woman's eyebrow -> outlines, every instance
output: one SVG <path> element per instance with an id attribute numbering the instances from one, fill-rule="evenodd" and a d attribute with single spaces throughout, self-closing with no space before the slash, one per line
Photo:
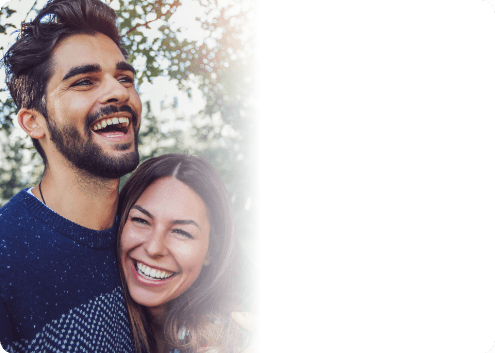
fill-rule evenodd
<path id="1" fill-rule="evenodd" d="M 145 209 L 138 205 L 134 205 L 131 209 L 136 209 L 148 216 L 148 217 L 153 218 L 153 217 L 150 212 L 149 212 Z"/>
<path id="2" fill-rule="evenodd" d="M 195 221 L 191 220 L 175 220 L 171 223 L 175 224 L 179 224 L 183 225 L 192 224 L 196 226 L 200 229 L 201 229 L 197 223 Z"/>

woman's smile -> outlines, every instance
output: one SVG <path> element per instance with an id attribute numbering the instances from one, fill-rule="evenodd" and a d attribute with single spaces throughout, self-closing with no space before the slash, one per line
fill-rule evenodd
<path id="1" fill-rule="evenodd" d="M 137 303 L 149 307 L 156 307 L 162 305 L 184 293 L 196 280 L 203 267 L 209 263 L 209 240 L 210 226 L 206 206 L 200 197 L 187 185 L 172 177 L 165 177 L 157 180 L 148 187 L 139 198 L 129 212 L 121 237 L 122 253 L 122 260 L 124 264 L 124 273 L 131 296 Z"/>
<path id="2" fill-rule="evenodd" d="M 136 261 L 131 261 L 131 272 L 135 280 L 140 284 L 146 286 L 152 287 L 156 287 L 164 285 L 172 280 L 177 273 L 178 272 L 172 272 L 159 270 L 148 266 L 140 262 Z"/>
<path id="3" fill-rule="evenodd" d="M 164 279 L 172 277 L 175 273 L 176 272 L 172 272 L 158 269 L 148 266 L 143 263 L 136 261 L 135 264 L 135 268 L 139 274 L 145 277 L 146 278 L 157 280 Z"/>

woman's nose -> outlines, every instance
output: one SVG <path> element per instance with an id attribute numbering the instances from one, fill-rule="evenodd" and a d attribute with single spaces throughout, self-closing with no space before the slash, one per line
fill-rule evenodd
<path id="1" fill-rule="evenodd" d="M 150 237 L 144 244 L 144 248 L 147 254 L 151 257 L 159 257 L 164 256 L 168 253 L 168 249 L 166 244 L 165 237 L 161 234 L 157 234 L 155 231 Z"/>

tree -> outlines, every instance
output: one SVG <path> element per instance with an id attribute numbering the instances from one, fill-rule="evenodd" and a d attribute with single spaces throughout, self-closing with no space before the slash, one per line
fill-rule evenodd
<path id="1" fill-rule="evenodd" d="M 115 0 L 106 2 L 116 10 L 125 45 L 130 54 L 129 60 L 137 69 L 137 83 L 138 89 L 147 83 L 153 84 L 157 78 L 163 77 L 175 85 L 178 98 L 165 97 L 158 111 L 152 107 L 157 105 L 151 100 L 143 101 L 143 119 L 139 140 L 141 161 L 164 153 L 183 152 L 204 156 L 214 165 L 221 175 L 232 198 L 240 241 L 246 252 L 253 254 L 255 227 L 253 212 L 257 200 L 253 180 L 256 172 L 255 155 L 255 130 L 253 50 L 253 28 L 250 19 L 253 15 L 253 4 L 244 0 L 229 0 L 223 3 L 217 0 L 192 0 L 188 2 L 179 0 Z M 0 140 L 2 144 L 0 151 L 0 204 L 3 204 L 22 188 L 35 185 L 40 179 L 43 170 L 41 160 L 35 151 L 29 138 L 14 125 L 16 111 L 13 102 L 6 93 L 3 85 L 0 101 Z M 184 7 L 193 5 L 200 9 L 195 23 L 200 25 L 202 36 L 192 39 L 186 35 L 187 29 L 174 21 L 174 15 Z M 5 36 L 14 29 L 20 29 L 20 24 L 10 20 L 17 10 L 4 6 L 0 13 L 0 37 Z M 192 113 L 187 113 L 181 108 L 189 102 L 182 102 L 180 97 L 201 98 L 202 108 Z M 35 0 L 26 17 L 31 20 L 45 2 Z M 254 266 L 253 257 L 248 257 L 248 267 Z M 128 175 L 122 178 L 121 186 L 128 179 Z"/>

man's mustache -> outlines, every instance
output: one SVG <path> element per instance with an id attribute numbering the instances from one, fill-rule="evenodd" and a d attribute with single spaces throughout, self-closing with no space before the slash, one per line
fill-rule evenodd
<path id="1" fill-rule="evenodd" d="M 129 106 L 125 105 L 118 107 L 114 105 L 109 105 L 99 109 L 99 110 L 93 113 L 89 114 L 86 118 L 85 124 L 87 129 L 96 121 L 102 117 L 108 115 L 120 112 L 127 112 L 131 114 L 131 123 L 134 128 L 136 128 L 138 123 L 137 115 L 135 111 Z"/>

